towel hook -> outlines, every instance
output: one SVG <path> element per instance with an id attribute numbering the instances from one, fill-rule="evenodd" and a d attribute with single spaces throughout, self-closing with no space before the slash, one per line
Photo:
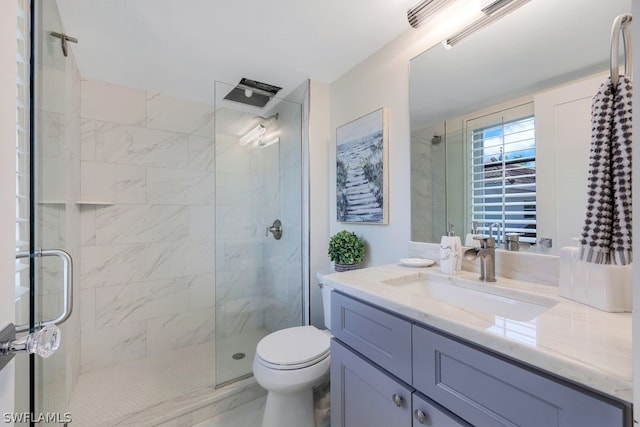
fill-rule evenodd
<path id="1" fill-rule="evenodd" d="M 631 29 L 632 15 L 628 14 L 623 14 L 616 17 L 612 28 L 611 41 L 610 64 L 611 81 L 614 88 L 617 86 L 619 79 L 619 66 L 618 62 L 619 58 L 619 51 L 620 33 L 622 33 L 624 60 L 624 74 L 631 77 L 632 69 L 632 62 Z"/>

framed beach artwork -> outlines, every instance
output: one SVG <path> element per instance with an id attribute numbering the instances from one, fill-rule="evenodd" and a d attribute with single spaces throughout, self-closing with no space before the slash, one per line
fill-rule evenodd
<path id="1" fill-rule="evenodd" d="M 337 221 L 348 223 L 388 224 L 388 135 L 387 112 L 386 108 L 381 108 L 368 114 L 336 128 L 336 141 Z"/>

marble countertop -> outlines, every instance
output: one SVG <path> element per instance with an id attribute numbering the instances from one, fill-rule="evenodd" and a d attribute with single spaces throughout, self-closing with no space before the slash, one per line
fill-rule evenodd
<path id="1" fill-rule="evenodd" d="M 440 273 L 438 267 L 414 268 L 397 265 L 387 265 L 346 272 L 318 275 L 320 282 L 352 296 L 525 363 L 630 403 L 633 397 L 632 380 L 632 313 L 609 313 L 560 297 L 557 287 L 501 278 L 496 283 L 486 284 L 479 281 L 477 273 L 463 271 L 458 275 L 450 276 Z M 534 318 L 507 317 L 498 315 L 494 311 L 476 300 L 473 307 L 464 307 L 445 302 L 419 286 L 402 286 L 408 282 L 419 277 L 453 286 L 457 284 L 516 299 L 526 296 L 526 300 L 553 306 Z"/>

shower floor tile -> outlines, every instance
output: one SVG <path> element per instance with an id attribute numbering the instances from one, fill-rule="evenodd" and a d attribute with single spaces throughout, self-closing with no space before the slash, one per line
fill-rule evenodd
<path id="1" fill-rule="evenodd" d="M 81 374 L 72 395 L 69 410 L 73 419 L 72 424 L 85 427 L 109 425 L 109 422 L 125 415 L 137 413 L 164 401 L 171 400 L 204 387 L 211 386 L 215 383 L 213 342 L 145 359 L 123 363 L 113 368 L 103 369 Z"/>
<path id="2" fill-rule="evenodd" d="M 72 424 L 83 427 L 110 427 L 116 424 L 127 423 L 122 420 L 127 418 L 144 419 L 148 413 L 149 417 L 157 417 L 162 404 L 174 400 L 178 400 L 187 395 L 198 394 L 199 389 L 204 393 L 210 393 L 216 382 L 215 371 L 219 373 L 218 384 L 251 374 L 255 348 L 259 340 L 270 332 L 265 329 L 259 329 L 245 332 L 223 340 L 219 340 L 217 344 L 218 352 L 217 359 L 214 353 L 214 343 L 208 343 L 140 360 L 121 363 L 115 367 L 87 372 L 81 374 L 72 394 L 69 409 L 73 419 Z M 242 352 L 245 356 L 239 359 L 232 356 Z"/>
<path id="3" fill-rule="evenodd" d="M 261 339 L 271 332 L 263 328 L 247 331 L 240 334 L 226 338 L 218 340 L 217 344 L 218 354 L 216 361 L 216 369 L 218 373 L 218 382 L 223 383 L 248 374 L 252 373 L 252 365 L 255 353 L 256 346 Z M 245 355 L 239 359 L 233 357 L 239 354 Z"/>

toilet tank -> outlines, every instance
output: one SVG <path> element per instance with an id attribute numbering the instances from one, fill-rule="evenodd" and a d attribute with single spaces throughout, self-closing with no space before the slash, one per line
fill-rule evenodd
<path id="1" fill-rule="evenodd" d="M 325 327 L 329 330 L 331 330 L 331 297 L 333 288 L 325 284 L 320 284 L 322 296 L 323 307 L 324 313 L 324 321 Z"/>

